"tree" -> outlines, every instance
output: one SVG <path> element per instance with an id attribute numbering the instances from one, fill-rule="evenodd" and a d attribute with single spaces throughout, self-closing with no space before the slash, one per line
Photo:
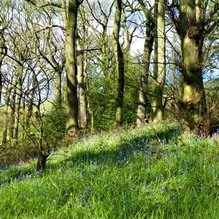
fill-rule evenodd
<path id="1" fill-rule="evenodd" d="M 155 12 L 156 26 L 156 34 L 155 47 L 154 55 L 155 57 L 154 62 L 155 60 L 154 67 L 154 90 L 152 96 L 153 94 L 151 105 L 151 118 L 150 118 L 152 122 L 161 122 L 163 118 L 163 110 L 164 112 L 162 100 L 163 100 L 163 93 L 166 75 L 166 66 L 165 61 L 166 57 L 165 56 L 166 47 L 165 36 L 166 38 L 165 29 L 165 7 L 166 1 L 164 0 L 156 0 L 155 3 L 155 10 L 158 12 Z"/>
<path id="2" fill-rule="evenodd" d="M 78 92 L 79 110 L 79 117 L 80 121 L 79 123 L 80 129 L 85 130 L 88 128 L 88 117 L 87 98 L 87 93 L 86 78 L 87 80 L 86 73 L 86 63 L 85 65 L 86 59 L 86 53 L 82 48 L 80 45 L 79 39 L 78 38 L 77 47 L 77 74 Z"/>
<path id="3" fill-rule="evenodd" d="M 69 0 L 68 4 L 67 5 L 65 17 L 65 31 L 66 29 L 65 38 L 65 45 L 66 67 L 66 74 L 67 79 L 66 84 L 66 92 L 67 110 L 66 133 L 70 138 L 74 138 L 78 131 L 78 110 L 77 87 L 77 70 L 76 47 L 76 35 L 77 21 L 78 9 L 82 1 L 76 0 Z"/>
<path id="4" fill-rule="evenodd" d="M 77 59 L 77 76 L 78 90 L 79 112 L 79 126 L 81 130 L 86 131 L 88 130 L 90 124 L 89 123 L 91 116 L 91 112 L 89 115 L 89 109 L 88 86 L 87 64 L 87 57 L 89 50 L 92 51 L 93 49 L 89 48 L 90 44 L 91 40 L 87 40 L 89 39 L 89 33 L 87 25 L 86 27 L 87 19 L 86 14 L 85 7 L 81 7 L 79 11 L 79 22 L 80 28 L 77 29 L 77 53 L 76 51 Z"/>
<path id="5" fill-rule="evenodd" d="M 79 128 L 78 123 L 78 108 L 77 85 L 77 70 L 76 47 L 76 31 L 77 25 L 78 11 L 79 7 L 83 0 L 76 0 L 62 1 L 62 4 L 55 2 L 38 2 L 34 0 L 29 0 L 27 1 L 40 8 L 45 8 L 51 6 L 51 7 L 64 9 L 64 14 L 65 36 L 65 56 L 66 78 L 66 105 L 67 113 L 66 130 L 66 134 L 70 139 L 76 136 Z"/>
<path id="6" fill-rule="evenodd" d="M 0 101 L 1 103 L 2 92 L 3 78 L 1 70 L 4 57 L 5 57 L 7 50 L 5 43 L 4 32 L 4 31 L 6 27 L 2 27 L 1 29 L 0 27 Z"/>
<path id="7" fill-rule="evenodd" d="M 136 123 L 137 127 L 141 127 L 146 122 L 147 118 L 147 112 L 148 114 L 150 108 L 149 103 L 149 91 L 148 84 L 149 76 L 150 68 L 149 70 L 151 54 L 153 49 L 154 38 L 155 24 L 154 18 L 152 13 L 152 7 L 148 8 L 148 7 L 145 2 L 141 0 L 140 2 L 143 13 L 144 11 L 145 18 L 146 34 L 144 42 L 144 48 L 143 52 L 142 63 L 140 63 L 141 67 L 140 71 L 139 86 L 138 109 L 137 107 L 137 119 Z"/>
<path id="8" fill-rule="evenodd" d="M 115 119 L 116 127 L 118 127 L 122 125 L 123 103 L 124 93 L 124 86 L 125 82 L 124 75 L 124 57 L 121 46 L 119 41 L 120 37 L 119 33 L 120 31 L 121 20 L 122 10 L 122 1 L 120 0 L 116 0 L 116 7 L 114 24 L 113 31 L 114 51 L 116 63 L 116 69 L 118 80 L 117 96 L 116 100 L 115 115 Z"/>
<path id="9" fill-rule="evenodd" d="M 0 17 L 1 21 L 0 36 L 0 104 L 2 100 L 3 83 L 4 85 L 3 78 L 3 71 L 2 69 L 3 61 L 7 53 L 7 50 L 5 36 L 4 37 L 6 28 L 7 30 L 8 22 L 6 18 L 7 17 L 7 13 L 1 13 Z M 3 129 L 2 140 L 2 144 L 6 144 L 7 139 L 8 123 L 8 105 L 6 105 L 6 109 L 4 111 L 4 120 Z M 9 100 L 8 98 L 10 93 L 10 89 L 8 89 L 7 97 L 5 102 L 8 102 Z M 2 8 L 6 8 L 5 5 L 5 4 L 1 5 L 0 7 Z M 2 2 L 0 3 L 2 4 Z"/>
<path id="10" fill-rule="evenodd" d="M 182 64 L 183 87 L 183 91 L 182 96 L 178 103 L 181 116 L 184 121 L 183 125 L 185 129 L 190 130 L 197 132 L 203 124 L 201 125 L 203 117 L 206 112 L 206 103 L 205 92 L 203 84 L 203 56 L 204 58 L 203 49 L 204 41 L 207 35 L 212 32 L 215 27 L 217 23 L 216 19 L 218 15 L 218 3 L 215 1 L 208 1 L 204 2 L 200 0 L 193 0 L 189 1 L 185 0 L 181 0 L 178 5 L 174 0 L 169 7 L 169 11 L 172 19 L 180 38 L 181 42 Z M 214 5 L 209 8 L 210 3 Z"/>

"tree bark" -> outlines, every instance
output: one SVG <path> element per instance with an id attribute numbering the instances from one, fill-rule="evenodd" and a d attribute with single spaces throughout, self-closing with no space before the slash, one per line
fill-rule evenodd
<path id="1" fill-rule="evenodd" d="M 14 145 L 13 134 L 14 136 L 14 131 L 15 115 L 15 108 L 16 102 L 15 104 L 16 98 L 16 88 L 13 84 L 13 86 L 11 90 L 12 93 L 10 97 L 9 103 L 10 105 L 9 104 L 10 108 L 10 120 L 9 133 L 9 137 L 12 145 Z M 15 81 L 14 83 L 16 83 Z"/>
<path id="2" fill-rule="evenodd" d="M 8 88 L 7 92 L 6 90 L 5 98 L 5 102 L 4 117 L 4 123 L 3 127 L 2 140 L 2 145 L 6 144 L 7 142 L 8 133 L 9 117 L 9 104 L 10 94 L 11 88 Z"/>
<path id="3" fill-rule="evenodd" d="M 18 140 L 19 125 L 20 121 L 20 114 L 21 104 L 22 92 L 23 74 L 23 63 L 20 64 L 22 65 L 18 65 L 17 70 L 18 75 L 16 79 L 17 80 L 16 85 L 16 92 L 15 103 L 14 120 L 13 134 L 12 138 L 13 140 L 13 144 L 16 144 Z"/>
<path id="4" fill-rule="evenodd" d="M 9 121 L 8 116 L 9 112 L 8 114 L 9 109 L 7 108 L 9 108 L 7 104 L 6 107 L 6 109 L 4 111 L 4 122 L 2 136 L 2 142 L 1 144 L 3 145 L 7 143 L 8 129 L 8 123 Z"/>
<path id="5" fill-rule="evenodd" d="M 158 4 L 154 6 L 157 7 L 157 13 L 155 13 L 156 24 L 157 50 L 155 56 L 157 56 L 155 62 L 155 68 L 154 81 L 155 79 L 154 87 L 153 96 L 151 104 L 151 118 L 152 122 L 161 122 L 163 118 L 163 106 L 162 102 L 163 98 L 163 91 L 165 82 L 166 74 L 165 53 L 166 42 L 165 37 L 165 4 L 166 0 L 157 0 L 155 4 Z"/>
<path id="6" fill-rule="evenodd" d="M 65 36 L 65 44 L 66 66 L 67 76 L 66 89 L 67 113 L 66 130 L 67 137 L 74 138 L 78 131 L 78 109 L 77 88 L 77 80 L 76 47 L 76 35 L 77 19 L 78 9 L 79 5 L 78 0 L 69 0 L 65 22 L 66 33 Z"/>
<path id="7" fill-rule="evenodd" d="M 58 111 L 60 112 L 62 108 L 62 71 L 56 71 L 55 76 L 56 74 L 56 83 L 57 83 L 55 87 L 55 105 Z"/>
<path id="8" fill-rule="evenodd" d="M 77 60 L 78 76 L 77 74 L 78 88 L 79 105 L 80 119 L 80 127 L 82 130 L 86 130 L 87 129 L 88 121 L 88 114 L 87 103 L 86 78 L 86 74 L 85 55 L 85 51 L 82 51 L 80 46 L 79 43 L 81 42 L 78 42 L 78 51 L 80 51 L 80 52 L 77 56 Z"/>
<path id="9" fill-rule="evenodd" d="M 154 28 L 155 30 L 154 20 L 152 16 L 151 17 L 151 12 L 147 9 L 143 8 L 144 13 L 146 18 L 146 35 L 144 45 L 143 57 L 141 66 L 141 70 L 139 82 L 139 99 L 137 111 L 137 118 L 136 123 L 137 127 L 140 127 L 145 124 L 146 120 L 148 119 L 147 116 L 147 111 L 149 111 L 148 89 L 149 68 L 151 53 L 153 48 L 154 36 Z"/>
<path id="10" fill-rule="evenodd" d="M 0 101 L 1 103 L 2 93 L 2 87 L 3 83 L 2 74 L 2 63 L 7 51 L 5 43 L 4 33 L 4 29 L 0 29 Z"/>
<path id="11" fill-rule="evenodd" d="M 197 129 L 202 119 L 202 117 L 206 110 L 206 106 L 205 93 L 203 84 L 202 71 L 202 50 L 204 37 L 203 32 L 203 26 L 200 13 L 201 10 L 197 10 L 198 5 L 196 4 L 196 0 L 192 0 L 188 3 L 186 0 L 182 0 L 180 6 L 180 13 L 179 17 L 180 19 L 179 26 L 177 30 L 180 36 L 181 40 L 182 62 L 182 71 L 184 82 L 183 92 L 181 100 L 179 102 L 179 107 L 183 117 L 185 124 L 184 124 L 186 129 L 193 130 Z"/>
<path id="12" fill-rule="evenodd" d="M 114 45 L 114 50 L 116 62 L 116 70 L 118 78 L 117 96 L 116 100 L 115 113 L 115 119 L 116 127 L 118 127 L 122 125 L 123 108 L 124 88 L 125 83 L 124 70 L 124 57 L 123 53 L 119 40 L 119 35 L 121 22 L 122 8 L 122 2 L 121 0 L 117 0 L 116 3 L 116 9 L 115 16 L 113 33 Z"/>

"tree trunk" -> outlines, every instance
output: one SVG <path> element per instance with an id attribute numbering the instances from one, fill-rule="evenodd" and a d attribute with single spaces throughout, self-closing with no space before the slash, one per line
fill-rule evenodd
<path id="1" fill-rule="evenodd" d="M 6 107 L 4 111 L 4 123 L 3 128 L 2 141 L 2 145 L 6 144 L 7 142 L 8 130 L 8 126 L 9 118 L 8 120 L 9 112 L 8 114 L 9 108 L 8 104 L 6 104 Z"/>
<path id="2" fill-rule="evenodd" d="M 38 123 L 39 129 L 39 136 L 37 144 L 38 154 L 37 165 L 36 170 L 39 171 L 44 170 L 46 166 L 46 162 L 49 155 L 50 155 L 50 151 L 49 150 L 48 145 L 43 145 L 43 144 L 47 143 L 44 138 L 44 130 L 43 119 L 42 114 L 40 108 L 41 102 L 39 102 L 36 107 L 37 107 L 37 111 L 36 118 Z"/>
<path id="3" fill-rule="evenodd" d="M 6 48 L 5 44 L 4 31 L 3 29 L 0 29 L 0 101 L 1 103 L 2 93 L 2 83 L 3 85 L 2 76 L 2 63 L 4 58 L 6 54 Z"/>
<path id="4" fill-rule="evenodd" d="M 116 70 L 118 77 L 118 83 L 117 94 L 115 112 L 115 119 L 116 127 L 118 127 L 122 125 L 123 108 L 124 88 L 125 81 L 124 74 L 124 58 L 121 46 L 119 40 L 119 35 L 121 22 L 122 6 L 122 2 L 121 0 L 117 0 L 116 3 L 116 9 L 115 16 L 113 33 L 114 41 L 114 50 L 116 62 Z"/>
<path id="5" fill-rule="evenodd" d="M 18 73 L 16 85 L 15 109 L 14 116 L 14 121 L 13 134 L 12 139 L 13 137 L 13 144 L 16 144 L 18 140 L 18 135 L 20 119 L 21 100 L 22 94 L 22 89 L 23 71 L 23 64 L 22 64 L 18 66 L 17 73 Z"/>
<path id="6" fill-rule="evenodd" d="M 161 122 L 163 118 L 163 106 L 162 102 L 163 96 L 163 91 L 165 82 L 166 74 L 165 53 L 165 23 L 165 0 L 157 0 L 155 4 L 158 4 L 154 6 L 157 7 L 157 13 L 155 13 L 156 24 L 157 50 L 155 56 L 157 55 L 155 62 L 155 68 L 154 81 L 155 79 L 153 95 L 151 106 L 152 107 L 151 118 L 152 122 Z"/>
<path id="7" fill-rule="evenodd" d="M 101 40 L 101 45 L 102 61 L 102 66 L 103 72 L 105 76 L 108 74 L 109 66 L 110 59 L 109 56 L 109 52 L 107 48 L 108 47 L 108 43 L 107 28 L 107 23 L 104 27 L 103 25 L 103 29 L 100 40 Z"/>
<path id="8" fill-rule="evenodd" d="M 5 40 L 4 37 L 4 32 L 1 28 L 0 33 L 0 102 L 1 104 L 2 96 L 2 87 L 3 83 L 2 74 L 2 66 L 3 60 L 6 54 Z M 8 104 L 10 93 L 11 92 L 6 92 L 6 102 L 5 100 L 6 109 L 4 111 L 4 122 L 2 138 L 2 144 L 6 144 L 7 140 L 8 124 Z"/>
<path id="9" fill-rule="evenodd" d="M 15 108 L 16 94 L 17 90 L 15 86 L 13 86 L 11 90 L 12 94 L 10 97 L 9 103 L 10 107 L 10 121 L 9 134 L 10 140 L 12 145 L 14 146 L 14 142 L 13 138 L 14 132 L 15 114 Z M 15 81 L 14 83 L 16 83 Z"/>
<path id="10" fill-rule="evenodd" d="M 67 136 L 71 138 L 74 138 L 78 131 L 78 109 L 77 88 L 77 76 L 76 55 L 76 35 L 77 17 L 78 9 L 79 5 L 77 0 L 69 0 L 66 17 L 65 24 L 66 31 L 65 36 L 65 44 L 66 66 L 67 76 L 66 91 L 67 111 L 66 132 Z"/>
<path id="11" fill-rule="evenodd" d="M 57 82 L 55 83 L 57 83 L 55 87 L 55 105 L 56 109 L 60 112 L 62 107 L 62 71 L 56 71 L 56 74 L 55 72 Z"/>
<path id="12" fill-rule="evenodd" d="M 50 155 L 49 152 L 41 151 L 37 152 L 40 154 L 38 154 L 37 165 L 36 170 L 39 171 L 44 170 L 46 167 L 46 162 L 49 155 Z"/>
<path id="13" fill-rule="evenodd" d="M 202 77 L 202 50 L 204 37 L 203 34 L 203 25 L 200 19 L 200 10 L 197 10 L 196 0 L 192 0 L 188 3 L 186 0 L 182 0 L 180 6 L 180 20 L 178 29 L 177 29 L 181 39 L 182 63 L 182 72 L 184 81 L 184 85 L 182 97 L 179 104 L 180 111 L 184 120 L 184 124 L 186 129 L 194 131 L 198 129 L 201 121 L 202 117 L 206 110 L 206 104 L 205 95 Z"/>
<path id="14" fill-rule="evenodd" d="M 78 49 L 76 49 L 80 52 L 77 55 L 77 60 L 78 76 L 77 74 L 78 88 L 79 105 L 79 109 L 80 115 L 79 114 L 80 120 L 80 125 L 79 125 L 82 130 L 86 130 L 87 128 L 88 119 L 87 100 L 86 81 L 86 77 L 85 55 L 85 51 L 82 51 L 82 50 L 79 44 L 80 43 L 78 39 Z"/>
<path id="15" fill-rule="evenodd" d="M 149 10 L 143 8 L 146 19 L 146 39 L 145 37 L 143 56 L 140 76 L 139 83 L 139 101 L 137 111 L 137 119 L 136 123 L 137 127 L 140 127 L 146 123 L 147 117 L 147 107 L 149 108 L 148 93 L 148 85 L 149 69 L 151 53 L 153 48 L 154 36 L 154 21 Z"/>
<path id="16" fill-rule="evenodd" d="M 27 137 L 30 134 L 31 130 L 30 124 L 31 118 L 33 114 L 34 102 L 34 97 L 36 93 L 37 81 L 36 74 L 37 73 L 33 72 L 29 75 L 28 76 L 28 89 L 27 89 L 30 93 L 30 95 L 27 102 L 26 103 L 26 114 L 25 131 Z"/>
<path id="17" fill-rule="evenodd" d="M 3 129 L 2 140 L 2 144 L 6 144 L 7 143 L 8 133 L 8 129 L 10 118 L 10 112 L 9 114 L 10 110 L 9 107 L 11 106 L 10 101 L 10 96 L 12 89 L 12 85 L 9 85 L 6 90 L 4 97 L 5 104 L 4 115 L 4 122 Z M 13 125 L 10 125 L 10 129 L 12 126 Z M 13 82 L 13 77 L 12 80 Z"/>

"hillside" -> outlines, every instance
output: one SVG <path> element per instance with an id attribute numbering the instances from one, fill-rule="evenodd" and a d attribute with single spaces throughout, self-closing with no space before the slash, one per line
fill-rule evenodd
<path id="1" fill-rule="evenodd" d="M 47 170 L 42 173 L 35 172 L 35 161 L 24 165 L 8 167 L 0 171 L 0 218 L 5 219 L 10 218 L 42 218 L 93 218 L 97 219 L 149 218 L 210 218 L 218 218 L 219 212 L 218 206 L 219 202 L 219 156 L 218 137 L 208 138 L 180 135 L 175 125 L 159 125 L 138 129 L 120 130 L 91 136 L 87 138 L 82 138 L 76 143 L 66 148 L 54 152 L 48 160 Z"/>

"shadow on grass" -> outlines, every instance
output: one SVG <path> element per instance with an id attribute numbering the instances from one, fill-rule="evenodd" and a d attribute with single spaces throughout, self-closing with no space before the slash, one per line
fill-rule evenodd
<path id="1" fill-rule="evenodd" d="M 96 145 L 96 150 L 87 150 L 79 152 L 76 152 L 69 157 L 56 164 L 50 164 L 48 161 L 47 168 L 50 169 L 54 169 L 62 167 L 63 165 L 67 165 L 76 166 L 82 164 L 90 164 L 94 163 L 103 164 L 109 164 L 116 165 L 121 163 L 121 161 L 128 159 L 128 157 L 138 153 L 142 153 L 148 156 L 152 156 L 159 153 L 159 156 L 162 156 L 161 148 L 166 144 L 172 140 L 177 140 L 179 135 L 178 129 L 176 127 L 172 127 L 166 130 L 158 131 L 151 130 L 151 133 L 148 132 L 142 133 L 135 137 L 123 137 L 115 144 L 118 145 L 114 148 L 110 148 L 110 145 L 104 142 L 100 142 L 99 145 Z"/>
<path id="2" fill-rule="evenodd" d="M 150 133 L 147 130 L 145 133 L 143 132 L 136 137 L 121 137 L 115 149 L 111 149 L 110 146 L 102 142 L 95 148 L 99 150 L 88 150 L 80 152 L 75 152 L 72 156 L 68 157 L 57 163 L 52 163 L 48 162 L 47 167 L 45 171 L 41 173 L 36 172 L 34 164 L 24 166 L 20 165 L 12 167 L 8 167 L 0 170 L 0 185 L 27 179 L 32 178 L 40 177 L 47 173 L 48 171 L 52 171 L 64 166 L 69 165 L 73 167 L 83 163 L 84 164 L 92 164 L 92 163 L 117 165 L 119 164 L 130 156 L 137 153 L 143 153 L 148 156 L 151 156 L 156 153 L 160 152 L 160 148 L 173 139 L 177 139 L 179 135 L 178 131 L 176 127 L 171 127 L 161 131 L 152 129 Z"/>

